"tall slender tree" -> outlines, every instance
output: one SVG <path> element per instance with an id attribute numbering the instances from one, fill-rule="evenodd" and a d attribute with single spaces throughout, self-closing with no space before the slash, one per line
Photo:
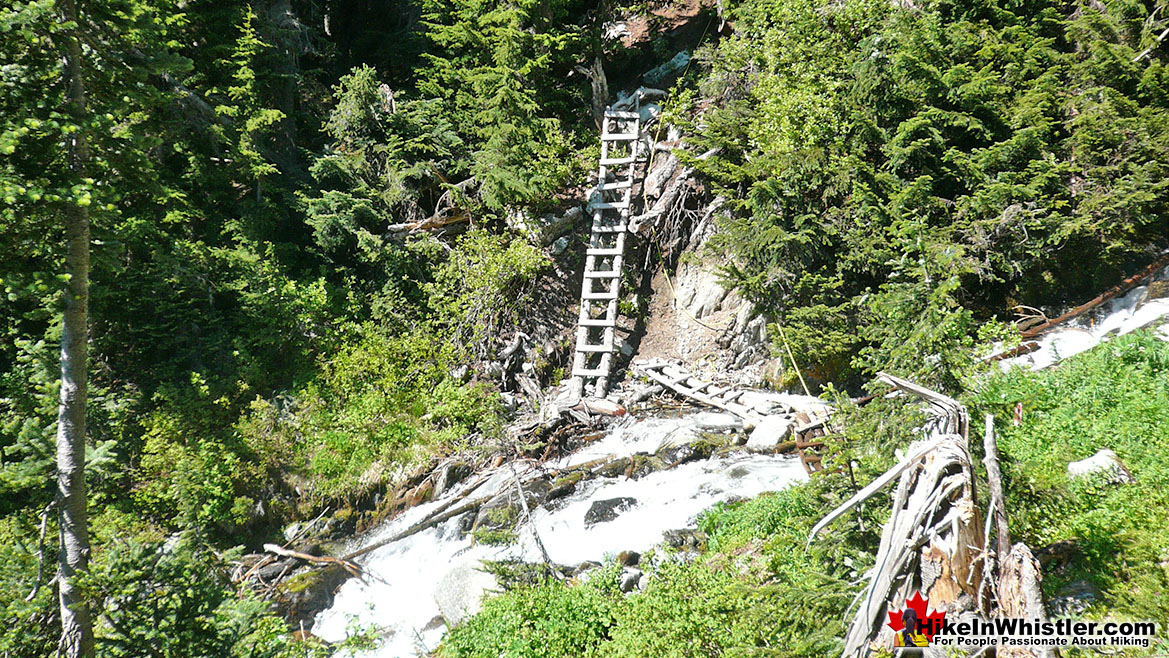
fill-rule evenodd
<path id="1" fill-rule="evenodd" d="M 76 576 L 88 566 L 89 548 L 85 471 L 85 450 L 87 403 L 89 265 L 90 261 L 90 232 L 88 204 L 83 198 L 68 199 L 64 209 L 66 245 L 65 272 L 68 279 L 64 297 L 63 326 L 60 358 L 61 380 L 56 441 L 57 453 L 59 528 L 61 543 L 58 582 L 62 630 L 59 653 L 67 658 L 92 656 L 94 652 L 92 621 L 88 605 L 76 586 Z M 65 133 L 65 151 L 69 168 L 77 181 L 85 181 L 88 177 L 90 155 L 86 132 L 88 111 L 81 65 L 81 48 L 77 35 L 78 15 L 75 0 L 61 0 L 59 5 L 63 22 L 68 26 L 61 35 L 67 91 L 67 109 L 77 129 Z"/>

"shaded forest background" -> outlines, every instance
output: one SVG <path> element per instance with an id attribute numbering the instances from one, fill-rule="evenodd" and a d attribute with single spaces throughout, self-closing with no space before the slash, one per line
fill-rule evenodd
<path id="1" fill-rule="evenodd" d="M 550 266 L 547 252 L 507 228 L 508 213 L 562 209 L 580 191 L 595 154 L 591 85 L 577 68 L 602 57 L 615 90 L 674 53 L 665 37 L 629 48 L 605 36 L 607 23 L 653 4 L 518 0 L 79 2 L 77 23 L 61 22 L 55 2 L 37 0 L 0 7 L 0 582 L 0 652 L 13 656 L 47 656 L 56 644 L 52 586 L 36 588 L 41 514 L 52 501 L 64 242 L 61 210 L 71 204 L 89 208 L 93 224 L 90 416 L 87 467 L 95 549 L 86 591 L 99 605 L 98 652 L 104 656 L 170 655 L 265 656 L 294 651 L 265 603 L 229 585 L 220 567 L 245 545 L 254 549 L 290 521 L 360 504 L 423 458 L 497 438 L 505 416 L 496 387 L 485 378 L 451 374 L 500 347 L 494 333 L 524 311 L 534 280 Z M 974 368 L 973 345 L 1006 335 L 1014 306 L 1056 305 L 1113 283 L 1169 246 L 1169 78 L 1162 35 L 1167 9 L 1155 0 L 931 0 L 927 2 L 748 0 L 724 4 L 725 31 L 712 5 L 702 16 L 712 24 L 665 112 L 698 154 L 717 147 L 717 156 L 693 161 L 711 192 L 729 200 L 711 256 L 726 263 L 725 276 L 785 328 L 793 349 L 819 381 L 857 382 L 879 367 L 959 392 Z M 68 32 L 81 40 L 89 113 L 79 117 L 66 110 L 60 37 Z M 402 234 L 393 225 L 465 215 L 472 229 L 457 238 Z M 77 130 L 88 134 L 94 160 L 87 178 L 71 173 L 60 145 Z"/>

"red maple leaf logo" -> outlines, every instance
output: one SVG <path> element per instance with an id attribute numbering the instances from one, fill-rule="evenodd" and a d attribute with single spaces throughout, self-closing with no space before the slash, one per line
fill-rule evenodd
<path id="1" fill-rule="evenodd" d="M 920 623 L 919 627 L 920 631 L 928 640 L 932 641 L 935 634 L 941 627 L 946 614 L 945 610 L 928 612 L 928 598 L 922 597 L 919 591 L 906 601 L 907 607 L 913 609 Z M 905 628 L 903 618 L 904 608 L 898 610 L 888 612 L 889 620 L 888 625 L 894 632 L 898 632 Z"/>

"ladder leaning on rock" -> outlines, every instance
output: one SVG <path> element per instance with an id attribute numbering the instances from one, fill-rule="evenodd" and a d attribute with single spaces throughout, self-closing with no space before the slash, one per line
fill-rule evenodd
<path id="1" fill-rule="evenodd" d="M 583 276 L 580 310 L 572 375 L 573 392 L 578 396 L 584 395 L 586 384 L 592 384 L 591 394 L 599 398 L 606 395 L 616 347 L 615 329 L 617 324 L 619 292 L 634 180 L 639 156 L 640 114 L 635 111 L 621 111 L 610 109 L 605 112 L 602 130 L 597 184 L 589 204 L 593 219 Z"/>

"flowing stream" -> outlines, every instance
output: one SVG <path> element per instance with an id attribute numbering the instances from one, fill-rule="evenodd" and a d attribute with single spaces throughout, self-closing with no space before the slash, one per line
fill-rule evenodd
<path id="1" fill-rule="evenodd" d="M 600 561 L 623 550 L 644 551 L 662 542 L 664 530 L 693 527 L 699 514 L 717 502 L 749 497 L 808 479 L 797 457 L 739 453 L 690 462 L 636 479 L 597 476 L 581 482 L 571 494 L 531 510 L 531 523 L 519 526 L 517 542 L 509 546 L 472 545 L 470 535 L 464 533 L 467 519 L 453 518 L 440 525 L 375 550 L 361 559 L 369 574 L 364 582 L 353 578 L 339 589 L 333 607 L 319 614 L 311 632 L 328 641 L 343 640 L 351 624 L 380 626 L 386 639 L 373 656 L 397 658 L 435 649 L 447 629 L 442 617 L 455 621 L 476 610 L 484 591 L 496 587 L 492 577 L 478 570 L 482 560 L 520 559 L 535 563 L 542 559 L 534 534 L 538 534 L 552 562 L 571 566 L 589 560 Z M 680 418 L 632 420 L 578 451 L 545 468 L 565 468 L 610 456 L 619 457 L 653 453 L 663 447 L 689 442 L 700 435 L 694 416 Z M 468 497 L 480 497 L 515 486 L 512 468 L 523 478 L 536 465 L 515 464 L 462 484 L 430 503 L 412 509 L 365 536 L 353 548 L 364 547 L 402 531 L 453 496 L 467 493 L 467 488 L 475 487 Z M 586 526 L 585 515 L 594 502 L 617 498 L 633 498 L 612 520 Z"/>
<path id="2" fill-rule="evenodd" d="M 1070 357 L 1088 350 L 1103 342 L 1112 336 L 1123 335 L 1160 322 L 1169 312 L 1169 298 L 1146 299 L 1147 286 L 1141 284 L 1124 295 L 1108 301 L 1095 311 L 1073 321 L 1044 333 L 1036 341 L 1040 345 L 1036 351 L 1001 361 L 999 366 L 1006 370 L 1015 364 L 1035 370 L 1043 369 Z M 1164 279 L 1169 272 L 1169 267 L 1156 275 L 1154 279 Z"/>

